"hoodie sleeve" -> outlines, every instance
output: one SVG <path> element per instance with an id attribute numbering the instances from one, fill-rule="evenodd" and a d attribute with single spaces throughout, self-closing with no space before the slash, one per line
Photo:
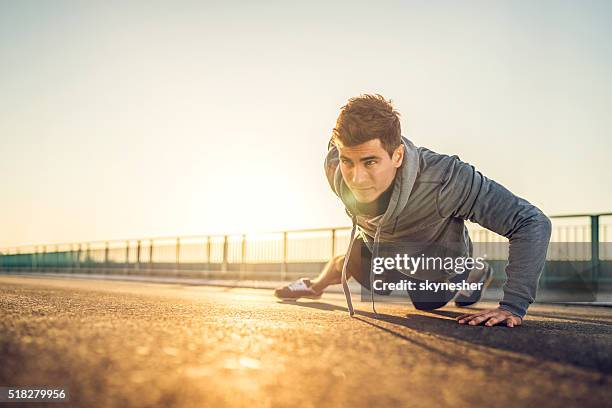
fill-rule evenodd
<path id="1" fill-rule="evenodd" d="M 515 195 L 503 186 L 483 175 L 471 165 L 460 160 L 457 156 L 452 156 L 438 195 L 437 207 L 442 218 L 455 217 L 472 221 L 509 239 L 509 259 L 505 270 L 507 279 L 503 287 L 503 298 L 499 306 L 522 318 L 530 305 L 535 299 L 539 278 L 544 266 L 551 233 L 551 223 L 549 218 L 539 209 L 524 199 Z"/>
<path id="2" fill-rule="evenodd" d="M 330 187 L 335 194 L 339 197 L 339 193 L 335 190 L 334 185 L 334 176 L 339 163 L 338 151 L 336 147 L 331 140 L 328 143 L 328 152 L 325 159 L 324 166 L 325 173 Z"/>

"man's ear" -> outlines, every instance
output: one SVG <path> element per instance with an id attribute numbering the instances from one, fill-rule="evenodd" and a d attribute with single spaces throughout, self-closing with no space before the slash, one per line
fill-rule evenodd
<path id="1" fill-rule="evenodd" d="M 404 148 L 403 144 L 400 144 L 394 151 L 393 155 L 392 156 L 392 162 L 394 167 L 399 168 L 401 165 L 403 161 L 404 153 Z"/>

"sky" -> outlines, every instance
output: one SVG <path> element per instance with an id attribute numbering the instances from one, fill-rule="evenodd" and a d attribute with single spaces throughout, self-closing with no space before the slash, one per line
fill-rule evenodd
<path id="1" fill-rule="evenodd" d="M 609 132 L 612 127 L 612 3 L 604 1 L 462 1 L 238 2 L 0 1 L 0 247 L 136 238 L 272 231 L 349 225 L 349 220 L 339 199 L 330 190 L 322 168 L 326 148 L 339 111 L 349 98 L 364 93 L 379 93 L 391 100 L 401 115 L 402 134 L 419 146 L 459 157 L 550 215 L 612 211 L 612 139 Z"/>

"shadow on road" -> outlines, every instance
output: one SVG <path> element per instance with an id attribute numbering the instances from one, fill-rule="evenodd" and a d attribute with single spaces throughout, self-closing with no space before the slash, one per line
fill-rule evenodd
<path id="1" fill-rule="evenodd" d="M 582 319 L 549 313 L 530 313 L 529 316 L 561 319 L 565 321 L 555 321 L 532 319 L 525 321 L 522 326 L 511 328 L 500 325 L 493 327 L 459 325 L 454 318 L 462 313 L 445 310 L 423 311 L 413 310 L 404 317 L 381 313 L 375 314 L 371 312 L 356 310 L 354 318 L 401 339 L 437 353 L 446 358 L 457 361 L 458 355 L 447 355 L 444 351 L 416 339 L 398 330 L 392 326 L 402 327 L 424 333 L 428 333 L 452 341 L 466 342 L 503 351 L 509 351 L 541 359 L 574 365 L 586 369 L 607 374 L 612 373 L 612 358 L 611 354 L 612 330 L 609 322 L 592 319 Z M 319 301 L 290 301 L 281 303 L 327 311 L 342 311 L 348 313 L 347 308 Z M 470 307 L 465 309 L 476 312 L 483 309 Z M 378 322 L 384 322 L 393 326 L 382 325 Z"/>

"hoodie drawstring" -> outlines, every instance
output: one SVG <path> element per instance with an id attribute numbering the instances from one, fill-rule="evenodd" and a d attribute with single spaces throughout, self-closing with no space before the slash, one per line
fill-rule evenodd
<path id="1" fill-rule="evenodd" d="M 356 228 L 357 223 L 356 218 L 353 214 L 352 219 L 352 225 L 353 223 L 349 245 L 344 261 L 342 270 L 342 274 L 341 278 L 343 290 L 347 303 L 349 314 L 351 317 L 354 315 L 354 311 L 352 303 L 351 296 L 347 281 L 346 272 L 348 261 L 352 250 Z"/>
<path id="2" fill-rule="evenodd" d="M 373 267 L 374 259 L 378 257 L 378 253 L 381 225 L 379 225 L 376 230 L 373 247 L 371 263 L 370 268 L 370 285 L 371 301 L 373 313 L 376 315 L 378 314 L 375 308 L 374 293 L 374 289 L 373 285 L 374 281 L 374 269 Z"/>
<path id="3" fill-rule="evenodd" d="M 349 313 L 351 317 L 354 315 L 354 308 L 353 308 L 351 296 L 347 280 L 347 269 L 348 261 L 352 251 L 357 223 L 355 216 L 352 216 L 352 225 L 351 235 L 347 252 L 343 263 L 341 279 L 343 290 L 346 300 Z M 374 280 L 373 265 L 374 260 L 378 255 L 378 251 L 381 227 L 380 225 L 376 231 L 374 241 L 373 251 L 370 269 L 370 286 L 372 309 L 374 314 L 378 314 L 375 308 L 374 293 L 374 289 L 373 284 Z"/>

